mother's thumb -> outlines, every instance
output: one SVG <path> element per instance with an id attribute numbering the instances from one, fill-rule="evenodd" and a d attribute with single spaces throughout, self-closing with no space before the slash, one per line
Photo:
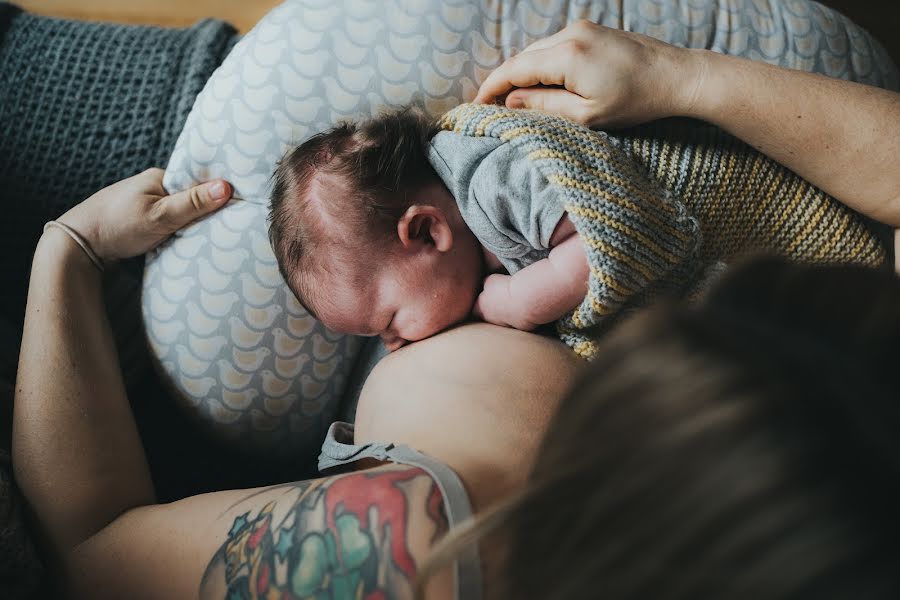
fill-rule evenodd
<path id="1" fill-rule="evenodd" d="M 171 223 L 176 229 L 184 226 L 198 218 L 214 211 L 221 207 L 232 195 L 233 191 L 231 185 L 222 180 L 214 180 L 177 193 L 165 198 L 159 201 L 164 205 L 163 209 L 167 216 L 167 222 Z"/>
<path id="2" fill-rule="evenodd" d="M 562 116 L 579 123 L 586 124 L 591 121 L 590 105 L 586 99 L 576 94 L 561 88 L 531 87 L 533 88 L 521 88 L 510 92 L 506 99 L 506 106 L 510 108 L 524 108 L 538 110 Z"/>

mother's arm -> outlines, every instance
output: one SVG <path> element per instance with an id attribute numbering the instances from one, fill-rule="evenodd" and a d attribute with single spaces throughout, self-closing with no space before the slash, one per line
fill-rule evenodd
<path id="1" fill-rule="evenodd" d="M 445 529 L 441 499 L 432 480 L 417 468 L 383 466 L 362 474 L 350 474 L 268 488 L 208 494 L 157 506 L 146 461 L 125 393 L 113 341 L 102 303 L 100 273 L 74 241 L 59 229 L 51 229 L 41 238 L 34 257 L 14 407 L 14 463 L 16 476 L 67 589 L 79 598 L 149 598 L 220 597 L 240 590 L 238 597 L 265 597 L 282 588 L 300 596 L 312 595 L 320 588 L 377 591 L 391 597 L 410 597 L 416 567 L 435 537 Z M 228 189 L 217 201 L 208 185 L 166 199 L 160 184 L 161 173 L 155 169 L 105 189 L 59 219 L 83 235 L 102 259 L 110 260 L 146 251 L 181 226 L 223 205 Z M 434 581 L 436 592 L 450 590 L 445 576 Z"/>
<path id="2" fill-rule="evenodd" d="M 114 344 L 101 297 L 101 275 L 84 251 L 64 232 L 53 227 L 42 236 L 35 251 L 27 303 L 14 406 L 14 462 L 17 479 L 39 519 L 49 542 L 56 548 L 68 548 L 91 536 L 126 509 L 154 502 L 154 494 L 143 451 L 125 394 Z M 149 250 L 182 225 L 223 204 L 213 201 L 208 191 L 167 199 L 161 188 L 159 171 L 148 171 L 101 191 L 61 217 L 60 221 L 80 232 L 101 259 L 108 261 Z"/>
<path id="3" fill-rule="evenodd" d="M 894 227 L 900 227 L 900 94 L 859 84 L 701 50 L 677 48 L 641 34 L 611 29 L 582 21 L 536 43 L 495 70 L 482 85 L 476 100 L 487 102 L 508 93 L 507 105 L 548 109 L 592 126 L 614 127 L 674 116 L 693 117 L 718 125 L 790 169 L 859 212 Z"/>
<path id="4" fill-rule="evenodd" d="M 392 465 L 314 480 L 258 489 L 217 492 L 158 506 L 127 400 L 101 298 L 99 273 L 77 245 L 58 230 L 50 230 L 40 241 L 34 259 L 15 402 L 14 459 L 15 473 L 68 589 L 80 598 L 270 597 L 284 591 L 303 598 L 324 587 L 338 597 L 368 595 L 410 599 L 414 577 L 434 540 L 446 530 L 443 502 L 434 483 L 421 469 Z M 577 359 L 559 343 L 536 335 L 484 325 L 457 328 L 393 354 L 372 374 L 360 401 L 358 439 L 407 443 L 454 467 L 468 490 L 476 510 L 509 494 L 524 482 L 546 425 L 577 369 Z M 110 187 L 60 218 L 83 234 L 101 257 L 108 260 L 143 252 L 191 220 L 220 206 L 205 187 L 165 199 L 160 185 L 161 171 L 151 171 Z M 448 598 L 453 586 L 447 569 L 428 581 L 426 598 Z"/>

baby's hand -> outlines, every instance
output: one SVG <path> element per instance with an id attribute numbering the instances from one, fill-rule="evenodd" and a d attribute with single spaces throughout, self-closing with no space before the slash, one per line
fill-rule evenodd
<path id="1" fill-rule="evenodd" d="M 510 290 L 511 275 L 491 274 L 485 279 L 483 290 L 477 298 L 473 308 L 473 315 L 477 318 L 492 324 L 509 327 L 525 331 L 536 329 L 537 325 L 524 318 L 524 313 L 515 309 L 518 303 L 514 302 Z"/>

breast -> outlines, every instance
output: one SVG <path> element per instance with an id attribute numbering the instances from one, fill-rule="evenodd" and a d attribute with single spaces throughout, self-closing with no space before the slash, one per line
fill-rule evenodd
<path id="1" fill-rule="evenodd" d="M 383 360 L 368 378 L 357 411 L 356 442 L 387 441 L 406 444 L 446 463 L 458 473 L 466 486 L 476 510 L 518 488 L 528 476 L 542 437 L 557 406 L 571 384 L 582 361 L 557 340 L 530 333 L 484 324 L 468 324 L 406 347 Z"/>

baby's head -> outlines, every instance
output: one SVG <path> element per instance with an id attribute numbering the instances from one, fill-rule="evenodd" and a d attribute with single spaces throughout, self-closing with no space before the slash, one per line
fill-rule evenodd
<path id="1" fill-rule="evenodd" d="M 417 110 L 403 109 L 364 122 L 343 124 L 315 136 L 288 153 L 275 171 L 271 203 L 269 236 L 283 277 L 300 302 L 326 326 L 338 332 L 381 336 L 390 349 L 430 336 L 468 317 L 482 280 L 482 255 L 478 242 L 461 217 L 455 201 L 427 160 L 427 142 L 437 129 Z"/>

